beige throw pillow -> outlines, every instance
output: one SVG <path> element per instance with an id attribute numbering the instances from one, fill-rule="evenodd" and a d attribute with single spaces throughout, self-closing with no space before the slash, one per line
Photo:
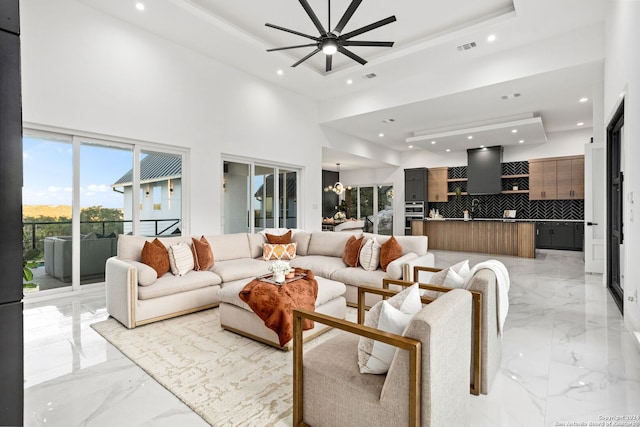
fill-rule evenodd
<path id="1" fill-rule="evenodd" d="M 380 246 L 374 238 L 369 238 L 362 246 L 360 250 L 359 263 L 364 270 L 373 271 L 377 269 L 379 264 L 379 260 Z"/>
<path id="2" fill-rule="evenodd" d="M 194 269 L 194 260 L 192 251 L 190 245 L 185 242 L 180 242 L 179 244 L 171 245 L 169 251 L 169 258 L 172 275 L 181 276 Z"/>

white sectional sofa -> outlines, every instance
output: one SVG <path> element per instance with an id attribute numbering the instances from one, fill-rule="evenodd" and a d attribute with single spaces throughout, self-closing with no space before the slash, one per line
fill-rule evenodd
<path id="1" fill-rule="evenodd" d="M 182 276 L 175 276 L 168 272 L 161 277 L 150 267 L 140 262 L 143 245 L 154 238 L 123 235 L 119 236 L 117 255 L 106 261 L 106 291 L 107 309 L 110 315 L 129 328 L 148 323 L 217 306 L 220 302 L 219 291 L 228 283 L 237 284 L 239 280 L 249 281 L 259 275 L 267 274 L 270 261 L 263 260 L 263 243 L 267 242 L 264 233 L 240 233 L 223 235 L 205 235 L 213 250 L 214 264 L 208 271 L 190 271 Z M 345 298 L 348 304 L 357 305 L 357 286 L 364 285 L 381 288 L 383 278 L 403 279 L 415 265 L 434 267 L 434 255 L 428 252 L 428 241 L 426 236 L 395 236 L 402 249 L 402 256 L 389 264 L 386 272 L 380 269 L 368 271 L 360 267 L 348 267 L 342 260 L 345 244 L 351 235 L 361 236 L 360 232 L 352 233 L 312 232 L 294 230 L 291 241 L 297 243 L 297 256 L 289 263 L 294 267 L 309 269 L 317 276 L 346 284 Z M 191 243 L 191 236 L 158 238 L 166 247 L 183 241 Z M 380 245 L 391 237 L 365 233 L 366 238 L 375 238 Z"/>

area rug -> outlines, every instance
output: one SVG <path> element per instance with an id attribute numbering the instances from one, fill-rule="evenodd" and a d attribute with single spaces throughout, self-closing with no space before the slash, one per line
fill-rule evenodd
<path id="1" fill-rule="evenodd" d="M 292 352 L 285 352 L 222 329 L 219 320 L 219 310 L 216 308 L 204 311 L 129 329 L 112 318 L 91 325 L 96 331 L 209 423 L 214 426 L 290 426 L 292 422 Z M 330 331 L 306 343 L 305 351 L 326 340 L 338 332 Z M 355 319 L 355 310 L 349 309 L 348 319 Z"/>

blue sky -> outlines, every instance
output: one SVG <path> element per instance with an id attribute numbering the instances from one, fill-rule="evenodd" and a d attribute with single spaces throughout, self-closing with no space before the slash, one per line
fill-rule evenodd
<path id="1" fill-rule="evenodd" d="M 23 205 L 72 205 L 72 144 L 67 142 L 25 137 L 23 141 Z M 111 184 L 132 168 L 133 153 L 129 150 L 123 150 L 92 145 L 82 145 L 80 153 L 80 167 L 81 207 L 101 205 L 110 208 L 122 208 L 123 202 L 123 195 L 113 191 Z"/>

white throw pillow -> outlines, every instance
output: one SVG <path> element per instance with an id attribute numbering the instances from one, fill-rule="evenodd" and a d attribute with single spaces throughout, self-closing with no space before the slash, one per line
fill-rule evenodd
<path id="1" fill-rule="evenodd" d="M 440 285 L 453 288 L 461 288 L 463 285 L 470 270 L 469 265 L 469 260 L 465 260 L 454 265 L 435 274 L 430 278 L 429 283 L 436 285 Z"/>
<path id="2" fill-rule="evenodd" d="M 360 252 L 359 258 L 359 262 L 363 269 L 370 271 L 374 271 L 378 268 L 379 262 L 380 246 L 374 238 L 369 238 L 362 246 Z"/>
<path id="3" fill-rule="evenodd" d="M 189 244 L 185 242 L 180 242 L 179 244 L 171 245 L 169 251 L 169 258 L 172 274 L 177 276 L 181 276 L 194 269 L 194 261 L 192 252 Z"/>
<path id="4" fill-rule="evenodd" d="M 400 328 L 400 321 L 408 316 L 409 320 L 418 312 L 422 309 L 422 304 L 418 284 L 414 284 L 403 291 L 385 301 L 381 301 L 374 305 L 366 315 L 364 325 L 389 332 L 401 334 L 408 321 Z M 361 373 L 379 374 L 386 373 L 390 365 L 395 349 L 391 352 L 391 358 L 388 357 L 389 350 L 381 343 L 369 338 L 361 337 L 359 341 L 358 350 L 358 362 Z M 390 309 L 394 309 L 406 316 L 402 316 Z M 384 309 L 384 320 L 381 321 L 383 314 Z"/>

